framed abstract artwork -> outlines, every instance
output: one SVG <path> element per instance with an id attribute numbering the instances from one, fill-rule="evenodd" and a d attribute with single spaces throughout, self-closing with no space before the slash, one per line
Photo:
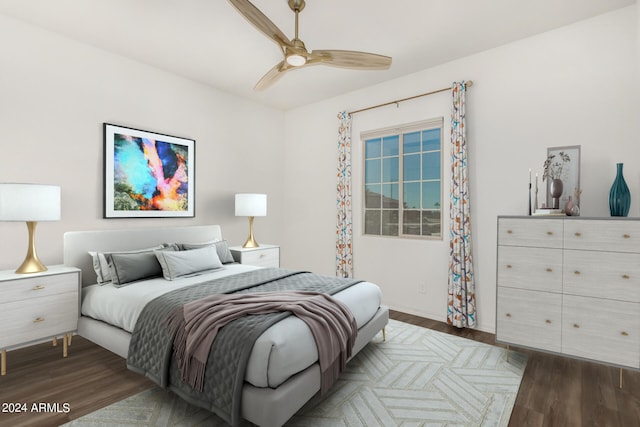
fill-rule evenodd
<path id="1" fill-rule="evenodd" d="M 104 218 L 195 217 L 195 140 L 161 134 L 104 123 Z"/>

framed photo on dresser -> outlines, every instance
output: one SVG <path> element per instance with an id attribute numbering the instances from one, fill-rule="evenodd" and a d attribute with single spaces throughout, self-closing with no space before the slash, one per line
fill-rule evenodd
<path id="1" fill-rule="evenodd" d="M 547 159 L 553 155 L 555 159 L 560 159 L 563 155 L 568 156 L 569 161 L 563 162 L 561 177 L 559 177 L 563 183 L 563 191 L 559 201 L 559 208 L 563 211 L 570 195 L 575 204 L 579 206 L 580 182 L 580 157 L 581 145 L 570 146 L 550 147 L 547 150 Z M 551 189 L 551 180 L 547 178 L 546 185 L 546 206 L 551 208 L 552 204 Z M 558 162 L 558 160 L 553 161 Z"/>
<path id="2" fill-rule="evenodd" d="M 195 140 L 104 123 L 104 218 L 195 217 Z"/>

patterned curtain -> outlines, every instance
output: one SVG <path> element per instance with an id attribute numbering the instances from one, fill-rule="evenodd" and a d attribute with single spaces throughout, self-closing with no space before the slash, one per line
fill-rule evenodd
<path id="1" fill-rule="evenodd" d="M 475 290 L 471 244 L 471 225 L 467 162 L 467 146 L 465 125 L 465 99 L 466 87 L 464 82 L 453 82 L 452 90 L 451 135 L 451 178 L 450 201 L 450 259 L 448 277 L 448 298 L 447 323 L 457 327 L 472 327 L 476 325 L 476 313 Z"/>
<path id="2" fill-rule="evenodd" d="M 351 278 L 353 273 L 352 254 L 352 204 L 351 181 L 351 170 L 352 166 L 351 159 L 351 116 L 345 111 L 338 114 L 339 123 L 338 132 L 338 152 L 337 175 L 337 197 L 336 201 L 337 213 L 336 240 L 336 276 L 346 278 Z"/>

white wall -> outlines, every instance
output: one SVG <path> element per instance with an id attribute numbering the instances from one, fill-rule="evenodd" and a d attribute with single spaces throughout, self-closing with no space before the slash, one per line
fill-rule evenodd
<path id="1" fill-rule="evenodd" d="M 624 173 L 632 195 L 631 216 L 640 216 L 640 130 L 637 35 L 638 16 L 636 5 L 455 61 L 383 84 L 287 112 L 285 118 L 286 127 L 284 215 L 283 264 L 293 268 L 306 268 L 327 274 L 334 274 L 337 111 L 352 110 L 449 86 L 453 80 L 471 80 L 475 83 L 467 94 L 467 110 L 473 233 L 479 328 L 493 332 L 495 323 L 496 216 L 503 214 L 527 214 L 528 169 L 541 174 L 547 147 L 580 144 L 582 148 L 581 177 L 583 216 L 608 216 L 608 192 L 615 175 L 615 162 L 624 162 Z M 421 241 L 361 236 L 361 202 L 362 170 L 360 132 L 437 116 L 449 117 L 450 94 L 444 93 L 355 115 L 353 122 L 354 264 L 356 277 L 379 283 L 383 289 L 385 303 L 395 309 L 441 320 L 446 319 L 448 241 Z M 448 224 L 448 200 L 444 198 L 445 235 Z M 448 152 L 445 152 L 443 171 L 449 169 Z M 448 196 L 448 183 L 444 183 L 444 194 Z"/>
<path id="2" fill-rule="evenodd" d="M 0 59 L 2 66 L 0 82 L 0 123 L 2 152 L 0 174 L 0 182 L 35 182 L 61 185 L 62 191 L 62 221 L 38 224 L 37 237 L 38 254 L 45 264 L 62 263 L 62 234 L 70 230 L 219 223 L 232 244 L 241 244 L 248 231 L 247 219 L 234 217 L 233 196 L 234 192 L 263 192 L 269 194 L 269 217 L 256 219 L 256 240 L 279 244 L 281 233 L 283 175 L 278 166 L 281 162 L 284 136 L 283 113 L 144 65 L 71 40 L 0 15 Z M 103 122 L 196 139 L 196 217 L 177 219 L 102 219 L 103 177 Z M 27 232 L 25 224 L 0 222 L 0 269 L 17 268 L 26 254 Z"/>
<path id="3" fill-rule="evenodd" d="M 241 243 L 246 236 L 246 219 L 233 217 L 233 194 L 243 190 L 269 193 L 269 217 L 256 219 L 256 237 L 260 242 L 282 244 L 282 266 L 334 274 L 337 113 L 448 86 L 453 80 L 474 80 L 467 99 L 475 260 L 480 329 L 493 331 L 495 322 L 495 234 L 497 214 L 525 214 L 528 168 L 540 173 L 548 146 L 582 144 L 582 215 L 608 216 L 607 199 L 617 161 L 625 162 L 625 175 L 632 193 L 631 216 L 640 216 L 640 164 L 638 88 L 640 12 L 634 6 L 459 60 L 380 85 L 283 113 L 16 21 L 0 15 L 0 37 L 7 42 L 0 44 L 0 120 L 2 156 L 0 182 L 39 182 L 62 186 L 62 221 L 38 225 L 38 252 L 45 265 L 62 262 L 62 234 L 67 230 L 219 223 L 232 243 Z M 196 219 L 102 220 L 102 122 L 112 123 L 192 138 L 197 141 Z M 449 95 L 441 94 L 356 115 L 354 122 L 354 186 L 355 270 L 358 277 L 377 282 L 383 287 L 385 301 L 390 307 L 441 320 L 445 318 L 448 242 L 363 238 L 360 229 L 361 148 L 359 132 L 439 116 L 449 117 Z M 19 223 L 0 223 L 0 268 L 16 268 L 26 252 L 26 227 Z"/>

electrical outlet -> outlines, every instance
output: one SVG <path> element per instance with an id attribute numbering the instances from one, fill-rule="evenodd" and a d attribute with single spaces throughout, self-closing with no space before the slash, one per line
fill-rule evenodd
<path id="1" fill-rule="evenodd" d="M 419 284 L 418 285 L 418 293 L 425 294 L 427 293 L 427 284 L 425 283 L 421 283 Z"/>

